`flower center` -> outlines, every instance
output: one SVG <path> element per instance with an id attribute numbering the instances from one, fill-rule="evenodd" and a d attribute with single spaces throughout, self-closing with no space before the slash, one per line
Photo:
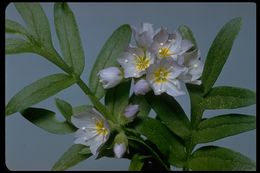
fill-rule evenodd
<path id="1" fill-rule="evenodd" d="M 169 75 L 170 74 L 168 70 L 163 68 L 158 68 L 158 69 L 154 71 L 154 79 L 156 80 L 153 80 L 157 83 L 162 83 L 167 82 L 167 79 Z"/>
<path id="2" fill-rule="evenodd" d="M 108 133 L 108 129 L 104 127 L 104 121 L 100 120 L 102 121 L 97 121 L 96 124 L 96 129 L 97 133 L 103 135 L 101 136 L 106 136 Z"/>
<path id="3" fill-rule="evenodd" d="M 136 59 L 135 64 L 136 62 L 135 66 L 136 64 L 136 69 L 139 71 L 143 71 L 147 68 L 149 67 L 150 63 L 150 59 L 149 59 L 144 56 L 137 56 Z"/>
<path id="4" fill-rule="evenodd" d="M 171 56 L 173 53 L 168 49 L 170 48 L 164 47 L 163 47 L 159 49 L 159 57 L 162 58 Z"/>

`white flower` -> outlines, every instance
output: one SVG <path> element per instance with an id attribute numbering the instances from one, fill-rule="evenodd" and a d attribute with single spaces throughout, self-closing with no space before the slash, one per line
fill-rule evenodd
<path id="1" fill-rule="evenodd" d="M 113 148 L 113 150 L 115 154 L 116 158 L 122 158 L 122 157 L 126 151 L 126 145 L 123 143 L 119 143 L 121 144 L 116 143 Z"/>
<path id="2" fill-rule="evenodd" d="M 134 119 L 134 118 L 138 112 L 139 110 L 139 105 L 129 105 L 125 108 L 124 112 L 124 116 L 129 119 Z"/>
<path id="3" fill-rule="evenodd" d="M 171 57 L 175 60 L 177 60 L 178 55 L 181 55 L 192 47 L 193 45 L 190 41 L 186 40 L 182 40 L 182 36 L 181 35 L 178 31 L 174 31 L 173 33 L 169 33 L 167 29 L 162 27 L 154 37 L 153 39 L 154 41 L 152 45 L 152 51 L 156 53 L 157 54 L 157 58 L 160 59 L 167 57 Z"/>
<path id="4" fill-rule="evenodd" d="M 144 95 L 151 90 L 151 89 L 148 82 L 147 81 L 147 80 L 142 79 L 140 80 L 134 85 L 134 89 L 133 89 L 135 94 L 138 95 Z"/>
<path id="5" fill-rule="evenodd" d="M 74 142 L 76 144 L 80 144 L 84 145 L 89 146 L 91 151 L 93 155 L 96 155 L 98 151 L 102 144 L 106 142 L 108 138 L 110 133 L 110 129 L 108 124 L 106 120 L 104 119 L 102 115 L 93 108 L 91 108 L 86 111 L 78 114 L 71 117 L 71 122 L 78 128 L 79 128 L 75 133 L 75 138 L 76 138 Z"/>
<path id="6" fill-rule="evenodd" d="M 116 67 L 110 67 L 102 70 L 98 73 L 100 80 L 100 81 L 105 89 L 111 88 L 115 86 L 120 83 L 123 78 L 123 75 L 120 69 Z"/>
<path id="7" fill-rule="evenodd" d="M 185 94 L 185 92 L 181 90 L 181 86 L 179 81 L 177 78 L 180 74 L 185 72 L 187 70 L 185 67 L 181 66 L 174 61 L 174 60 L 169 58 L 164 58 L 166 59 L 162 59 L 159 63 L 151 65 L 148 69 L 147 72 L 147 80 L 152 88 L 155 94 L 155 95 L 159 95 L 164 92 L 172 96 L 176 96 Z"/>
<path id="8" fill-rule="evenodd" d="M 182 74 L 178 77 L 179 79 L 186 83 L 190 83 L 199 85 L 201 84 L 201 80 L 197 80 L 201 77 L 203 71 L 204 65 L 204 64 L 200 59 L 200 51 L 197 49 L 196 49 L 191 52 L 188 52 L 184 54 L 181 58 L 183 62 L 183 65 L 188 68 L 187 72 Z"/>
<path id="9" fill-rule="evenodd" d="M 133 26 L 132 27 L 134 38 L 138 46 L 144 48 L 149 48 L 153 41 L 154 31 L 153 26 L 152 28 L 152 24 L 148 23 L 142 23 L 141 27 L 139 28 L 137 28 Z"/>
<path id="10" fill-rule="evenodd" d="M 154 62 L 154 55 L 147 51 L 148 50 L 144 51 L 143 49 L 139 48 L 129 47 L 127 51 L 123 53 L 123 54 L 118 60 L 119 64 L 123 67 L 124 71 L 124 77 L 126 78 L 133 77 L 137 78 L 142 76 L 142 75 L 146 73 L 146 69 Z"/>

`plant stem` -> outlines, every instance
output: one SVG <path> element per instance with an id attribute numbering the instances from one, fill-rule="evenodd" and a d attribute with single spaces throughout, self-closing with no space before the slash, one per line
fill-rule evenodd
<path id="1" fill-rule="evenodd" d="M 100 112 L 106 119 L 109 119 L 115 122 L 115 117 L 114 117 L 108 112 L 106 108 L 94 95 L 88 87 L 81 78 L 78 78 L 77 81 L 78 86 L 82 89 L 84 93 L 88 96 L 93 104 Z"/>

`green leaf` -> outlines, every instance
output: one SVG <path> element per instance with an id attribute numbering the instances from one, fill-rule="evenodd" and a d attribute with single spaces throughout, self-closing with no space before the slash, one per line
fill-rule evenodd
<path id="1" fill-rule="evenodd" d="M 142 141 L 144 140 L 137 137 L 132 136 L 128 136 L 129 147 L 133 147 L 131 148 L 132 150 L 130 151 L 133 151 L 133 149 L 135 153 L 140 153 L 147 154 L 147 153 L 144 152 L 146 151 L 147 149 L 150 155 L 151 153 L 154 157 L 155 158 L 160 162 L 160 165 L 166 169 L 168 169 L 168 167 L 167 163 L 165 163 L 163 159 L 162 160 L 160 156 L 157 152 L 157 151 L 148 144 L 147 145 L 147 141 Z M 130 159 L 134 156 L 132 152 L 130 152 L 128 155 L 132 154 L 132 156 L 128 158 Z"/>
<path id="2" fill-rule="evenodd" d="M 71 167 L 88 158 L 92 155 L 91 153 L 87 154 L 79 154 L 80 151 L 86 147 L 86 146 L 78 144 L 74 144 L 76 145 L 72 145 L 59 159 L 54 165 L 52 168 L 52 171 L 63 171 Z"/>
<path id="3" fill-rule="evenodd" d="M 144 163 L 143 162 L 143 158 L 141 157 L 144 157 L 138 154 L 135 154 L 132 159 L 129 166 L 128 170 L 131 171 L 141 171 Z"/>
<path id="4" fill-rule="evenodd" d="M 169 129 L 179 136 L 183 138 L 184 138 L 190 135 L 189 126 L 190 126 L 189 121 L 185 113 L 177 101 L 172 97 L 166 94 L 163 94 L 159 96 L 156 96 L 151 92 L 145 96 L 147 101 L 163 122 Z"/>
<path id="5" fill-rule="evenodd" d="M 129 80 L 121 83 L 115 87 L 107 90 L 107 92 L 105 98 L 105 104 L 107 107 L 107 108 L 114 117 L 118 118 L 123 114 L 124 110 L 128 104 L 129 102 L 129 95 L 131 83 L 131 80 Z"/>
<path id="6" fill-rule="evenodd" d="M 135 104 L 139 105 L 139 110 L 140 110 L 137 115 L 137 117 L 146 117 L 148 116 L 151 109 L 151 108 L 149 104 L 146 100 L 144 96 L 140 95 L 136 96 L 138 95 L 133 94 L 130 98 L 130 102 L 131 104 Z"/>
<path id="7" fill-rule="evenodd" d="M 76 128 L 68 123 L 66 122 L 61 122 L 55 119 L 55 112 L 50 111 L 50 110 L 38 108 L 28 108 L 22 111 L 21 112 L 22 116 L 32 123 L 42 129 L 48 132 L 56 134 L 65 134 L 72 133 L 76 131 Z"/>
<path id="8" fill-rule="evenodd" d="M 73 77 L 63 74 L 55 74 L 43 78 L 38 80 L 35 82 L 24 88 L 20 91 L 13 97 L 11 99 L 7 105 L 6 108 L 6 115 L 10 115 L 14 113 L 22 110 L 28 107 L 46 99 L 49 97 L 54 95 L 60 91 L 70 86 L 75 83 L 75 79 Z"/>
<path id="9" fill-rule="evenodd" d="M 205 143 L 215 141 L 219 139 L 234 135 L 252 130 L 256 128 L 256 118 L 257 117 L 253 116 L 238 114 L 225 114 L 227 115 L 222 115 L 201 121 L 196 131 L 194 131 L 193 136 L 194 143 L 198 144 L 199 143 Z"/>
<path id="10" fill-rule="evenodd" d="M 245 156 L 239 153 L 226 148 L 219 147 L 215 146 L 207 146 L 199 149 L 193 153 L 190 160 L 189 161 L 189 168 L 190 168 L 194 171 L 240 171 L 251 170 L 251 171 L 256 169 L 256 166 L 254 162 Z"/>
<path id="11" fill-rule="evenodd" d="M 102 48 L 98 56 L 91 72 L 89 80 L 89 84 L 90 88 L 95 95 L 99 99 L 103 97 L 105 93 L 105 91 L 100 83 L 98 78 L 97 75 L 99 71 L 105 68 L 112 66 L 119 66 L 118 62 L 117 64 L 117 59 L 120 57 L 123 52 L 127 47 L 130 41 L 132 32 L 130 26 L 126 24 L 121 26 L 116 30 L 113 33 L 106 42 Z"/>
<path id="12" fill-rule="evenodd" d="M 87 112 L 88 110 L 93 108 L 93 106 L 89 105 L 81 105 L 79 106 L 73 107 L 73 111 L 72 109 L 73 113 L 73 115 L 78 114 L 83 112 Z"/>
<path id="13" fill-rule="evenodd" d="M 26 35 L 28 34 L 25 28 L 20 24 L 16 22 L 9 19 L 6 19 L 5 22 L 5 32 L 15 34 L 19 34 Z"/>
<path id="14" fill-rule="evenodd" d="M 56 98 L 55 101 L 56 106 L 59 110 L 66 120 L 67 122 L 71 123 L 71 117 L 73 114 L 73 109 L 71 105 L 67 102 L 61 99 Z"/>
<path id="15" fill-rule="evenodd" d="M 44 11 L 39 3 L 14 3 L 15 6 L 17 10 L 20 14 L 28 27 L 28 31 L 37 41 L 39 40 L 45 47 L 50 49 L 51 52 L 53 48 L 52 42 L 50 28 L 49 24 L 48 19 L 45 14 Z"/>
<path id="16" fill-rule="evenodd" d="M 5 41 L 5 53 L 8 54 L 24 53 L 27 52 L 35 52 L 36 50 L 34 46 L 29 42 L 25 40 L 16 38 L 15 39 L 13 38 L 6 38 Z"/>
<path id="17" fill-rule="evenodd" d="M 54 20 L 57 34 L 60 44 L 62 52 L 63 55 L 67 64 L 72 67 L 73 71 L 80 76 L 84 69 L 85 61 L 84 53 L 79 32 L 75 18 L 73 13 L 67 3 L 55 3 L 54 8 Z"/>
<path id="18" fill-rule="evenodd" d="M 89 147 L 87 147 L 83 148 L 83 149 L 79 151 L 79 154 L 87 155 L 91 154 L 91 149 L 90 151 Z"/>
<path id="19" fill-rule="evenodd" d="M 169 162 L 174 165 L 178 167 L 180 167 L 183 165 L 186 158 L 185 155 L 185 151 L 184 146 L 182 142 L 179 138 L 169 131 L 167 127 L 163 125 L 160 121 L 150 118 L 144 118 L 138 122 L 137 123 L 136 127 L 135 127 L 138 132 L 144 135 L 148 139 L 155 144 L 162 154 L 167 158 L 164 159 L 169 159 Z"/>
<path id="20" fill-rule="evenodd" d="M 242 24 L 242 17 L 238 17 L 231 20 L 223 26 L 221 30 L 219 32 L 213 42 L 209 50 L 205 63 L 204 69 L 202 75 L 202 83 L 204 87 L 204 94 L 208 93 L 208 92 L 212 87 L 217 79 L 227 59 L 232 48 L 233 43 L 240 30 L 240 28 Z"/>
<path id="21" fill-rule="evenodd" d="M 195 39 L 191 30 L 188 26 L 184 25 L 180 25 L 178 29 L 181 34 L 183 39 L 185 39 L 189 40 L 193 43 L 193 47 L 189 50 L 191 51 L 197 48 L 197 44 Z"/>
<path id="22" fill-rule="evenodd" d="M 204 109 L 231 109 L 243 107 L 255 104 L 256 102 L 256 95 L 254 92 L 247 89 L 240 88 L 236 87 L 220 86 L 221 87 L 216 87 L 211 89 L 204 99 L 202 104 L 203 104 Z"/>

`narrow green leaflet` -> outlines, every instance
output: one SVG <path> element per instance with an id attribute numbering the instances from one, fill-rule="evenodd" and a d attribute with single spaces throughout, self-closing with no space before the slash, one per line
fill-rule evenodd
<path id="1" fill-rule="evenodd" d="M 26 35 L 28 34 L 25 28 L 20 24 L 16 22 L 9 19 L 6 19 L 5 22 L 5 32 L 15 34 L 19 34 Z"/>
<path id="2" fill-rule="evenodd" d="M 59 159 L 54 165 L 52 168 L 52 171 L 63 171 L 71 167 L 88 158 L 92 155 L 91 153 L 87 154 L 80 154 L 79 152 L 86 147 L 86 146 L 78 144 L 74 144 L 76 145 L 72 145 Z"/>
<path id="3" fill-rule="evenodd" d="M 129 102 L 129 95 L 131 83 L 131 80 L 129 80 L 121 83 L 115 87 L 107 90 L 107 92 L 105 98 L 105 103 L 108 109 L 113 116 L 117 118 L 121 115 L 128 104 Z"/>
<path id="4" fill-rule="evenodd" d="M 147 117 L 151 109 L 151 108 L 149 104 L 146 100 L 144 96 L 140 95 L 136 96 L 138 95 L 133 94 L 130 98 L 130 102 L 131 104 L 135 104 L 139 105 L 139 110 L 140 110 L 137 115 L 137 117 Z"/>
<path id="5" fill-rule="evenodd" d="M 190 127 L 189 121 L 185 113 L 177 101 L 172 97 L 168 95 L 164 94 L 160 95 L 161 96 L 156 96 L 151 92 L 145 96 L 147 101 L 157 114 L 159 117 L 169 129 L 179 136 L 184 138 L 188 136 L 190 132 L 189 129 L 189 125 Z"/>
<path id="6" fill-rule="evenodd" d="M 14 113 L 22 110 L 28 107 L 46 99 L 49 97 L 54 95 L 60 91 L 70 86 L 75 83 L 75 79 L 72 77 L 65 74 L 56 74 L 48 76 L 38 80 L 35 82 L 24 88 L 20 91 L 13 97 L 11 99 L 7 105 L 6 108 L 6 115 L 10 115 Z"/>
<path id="7" fill-rule="evenodd" d="M 15 6 L 17 10 L 21 15 L 25 22 L 28 27 L 28 32 L 36 39 L 34 40 L 39 40 L 45 47 L 50 49 L 51 51 L 53 48 L 51 36 L 50 28 L 49 24 L 48 19 L 45 14 L 44 11 L 39 3 L 14 3 Z"/>
<path id="8" fill-rule="evenodd" d="M 61 99 L 56 98 L 55 101 L 55 103 L 57 107 L 66 120 L 67 122 L 71 123 L 71 117 L 73 113 L 73 109 L 71 105 L 67 102 Z"/>
<path id="9" fill-rule="evenodd" d="M 50 110 L 38 108 L 28 108 L 22 111 L 21 112 L 22 116 L 32 123 L 42 129 L 50 133 L 59 134 L 65 134 L 72 133 L 76 131 L 76 128 L 68 123 L 66 122 L 61 122 L 55 119 L 55 112 L 50 111 Z"/>
<path id="10" fill-rule="evenodd" d="M 89 105 L 82 105 L 74 107 L 73 108 L 72 113 L 73 111 L 73 115 L 78 114 L 83 112 L 87 112 L 86 111 L 93 108 L 93 106 Z"/>
<path id="11" fill-rule="evenodd" d="M 205 143 L 215 141 L 219 139 L 234 135 L 252 130 L 256 128 L 256 118 L 257 117 L 253 116 L 238 114 L 225 114 L 227 115 L 222 115 L 207 119 L 202 121 L 199 125 L 197 130 L 193 132 L 193 137 L 194 143 L 198 144 L 199 143 Z"/>
<path id="12" fill-rule="evenodd" d="M 135 127 L 137 131 L 147 137 L 150 141 L 154 143 L 160 151 L 166 158 L 167 159 L 168 158 L 170 163 L 178 167 L 181 167 L 184 163 L 185 159 L 185 150 L 181 140 L 167 129 L 167 127 L 163 125 L 160 121 L 150 118 L 143 118 L 142 120 L 137 123 L 136 127 Z"/>
<path id="13" fill-rule="evenodd" d="M 139 155 L 140 154 L 135 154 L 132 159 L 129 166 L 128 170 L 131 171 L 141 171 L 144 163 L 143 160 L 143 156 Z"/>
<path id="14" fill-rule="evenodd" d="M 91 154 L 91 149 L 90 151 L 89 147 L 84 146 L 86 147 L 84 148 L 78 152 L 80 154 L 87 155 Z"/>
<path id="15" fill-rule="evenodd" d="M 67 64 L 72 67 L 74 72 L 79 75 L 83 72 L 85 63 L 84 51 L 82 46 L 79 32 L 75 18 L 73 13 L 67 4 L 68 3 L 55 3 L 54 8 L 54 20 L 57 34 L 60 44 L 62 52 L 63 55 Z"/>
<path id="16" fill-rule="evenodd" d="M 98 72 L 103 69 L 112 66 L 118 66 L 117 60 L 121 55 L 123 52 L 127 47 L 130 41 L 132 32 L 130 26 L 126 24 L 125 24 L 116 29 L 106 42 L 102 48 L 100 52 L 92 69 L 89 80 L 89 84 L 90 88 L 97 98 L 101 98 L 104 96 L 105 92 L 102 86 L 99 81 L 98 77 L 97 76 Z"/>
<path id="17" fill-rule="evenodd" d="M 178 29 L 181 34 L 183 39 L 185 39 L 190 40 L 193 44 L 193 46 L 190 51 L 191 51 L 197 48 L 197 44 L 195 39 L 191 30 L 188 26 L 182 25 L 181 24 Z"/>
<path id="18" fill-rule="evenodd" d="M 256 102 L 256 96 L 255 92 L 246 89 L 235 87 L 223 86 L 219 86 L 221 87 L 215 87 L 211 89 L 204 99 L 202 104 L 203 104 L 204 109 L 231 109 L 243 107 L 255 104 Z"/>
<path id="19" fill-rule="evenodd" d="M 215 146 L 207 146 L 201 148 L 194 152 L 189 161 L 189 168 L 193 170 L 194 171 L 243 171 L 256 170 L 256 166 L 254 162 L 245 156 L 239 153 L 226 148 L 219 147 Z"/>
<path id="20" fill-rule="evenodd" d="M 204 88 L 204 94 L 208 93 L 208 92 L 214 84 L 218 77 L 227 59 L 232 48 L 233 43 L 240 30 L 240 28 L 242 24 L 242 17 L 238 17 L 231 20 L 222 27 L 222 28 L 217 35 L 212 44 L 209 50 L 205 63 L 204 69 L 202 75 L 202 81 Z"/>
<path id="21" fill-rule="evenodd" d="M 5 41 L 5 53 L 8 54 L 24 53 L 27 52 L 36 52 L 36 48 L 29 42 L 25 40 L 17 38 L 6 38 Z"/>

